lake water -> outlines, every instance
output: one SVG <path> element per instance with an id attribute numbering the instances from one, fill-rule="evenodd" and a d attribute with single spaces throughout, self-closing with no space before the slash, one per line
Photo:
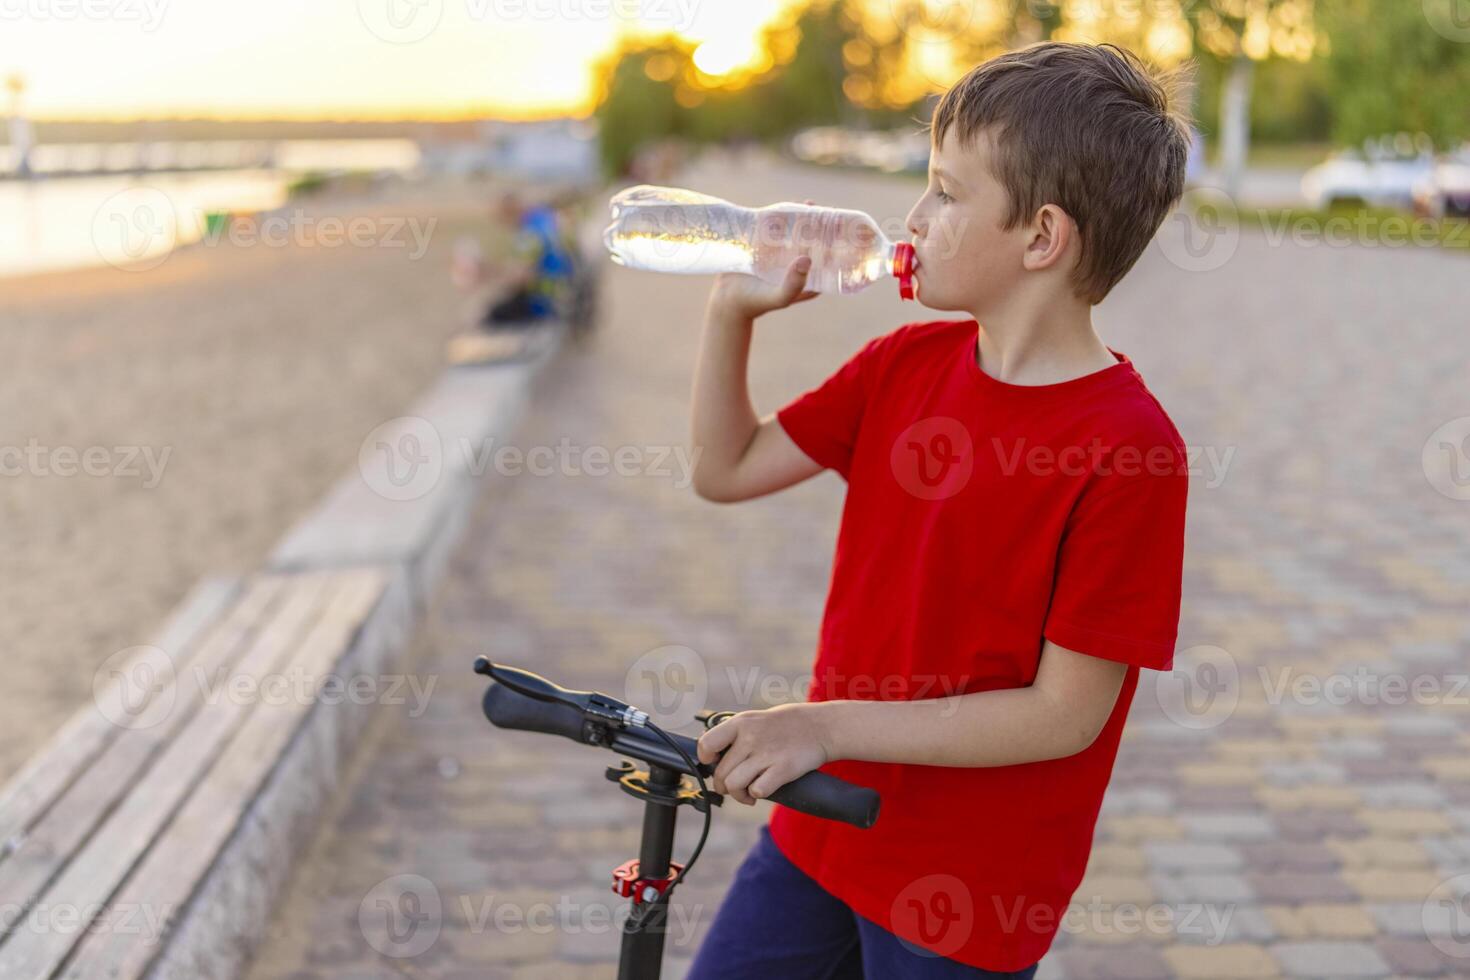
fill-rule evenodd
<path id="1" fill-rule="evenodd" d="M 286 202 L 288 174 L 280 171 L 213 171 L 207 172 L 34 179 L 0 181 L 0 278 L 105 264 L 133 266 L 157 263 L 173 249 L 202 238 L 210 212 L 256 212 L 280 207 Z"/>

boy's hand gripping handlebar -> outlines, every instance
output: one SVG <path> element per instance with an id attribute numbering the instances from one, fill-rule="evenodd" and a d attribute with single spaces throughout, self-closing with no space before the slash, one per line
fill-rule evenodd
<path id="1" fill-rule="evenodd" d="M 715 767 L 697 762 L 697 741 L 676 733 L 663 733 L 678 744 L 683 754 L 648 730 L 648 714 L 603 693 L 567 690 L 534 673 L 494 663 L 483 657 L 475 661 L 475 671 L 493 680 L 482 701 L 486 718 L 497 727 L 560 735 L 585 744 L 602 746 L 618 753 L 690 775 L 711 777 Z M 862 829 L 870 828 L 877 819 L 880 803 L 877 792 L 819 771 L 811 771 L 777 789 L 769 798 L 792 809 L 818 817 L 840 821 Z M 719 712 L 706 716 L 707 725 L 717 724 L 732 716 L 733 712 Z M 695 761 L 697 774 L 683 755 Z"/>

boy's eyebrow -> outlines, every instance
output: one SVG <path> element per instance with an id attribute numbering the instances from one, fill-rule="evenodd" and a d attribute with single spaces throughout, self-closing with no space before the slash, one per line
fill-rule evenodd
<path id="1" fill-rule="evenodd" d="M 963 188 L 963 183 L 941 167 L 935 166 L 933 171 L 936 176 L 943 178 Z"/>

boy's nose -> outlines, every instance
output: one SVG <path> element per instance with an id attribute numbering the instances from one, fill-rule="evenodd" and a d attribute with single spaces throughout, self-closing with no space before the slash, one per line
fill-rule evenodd
<path id="1" fill-rule="evenodd" d="M 906 219 L 906 227 L 910 234 L 916 238 L 923 239 L 925 231 L 925 226 L 917 217 L 915 212 L 911 212 Z"/>

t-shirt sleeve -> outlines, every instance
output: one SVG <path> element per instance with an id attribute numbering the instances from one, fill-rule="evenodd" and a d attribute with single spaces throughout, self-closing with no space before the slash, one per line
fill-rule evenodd
<path id="1" fill-rule="evenodd" d="M 899 331 L 872 338 L 820 385 L 796 397 L 777 412 L 777 419 L 789 437 L 813 460 L 825 468 L 831 468 L 847 479 L 877 360 L 881 352 Z"/>
<path id="2" fill-rule="evenodd" d="M 1127 475 L 1096 476 L 1072 509 L 1060 546 L 1051 602 L 1043 633 L 1047 639 L 1069 650 L 1157 670 L 1171 670 L 1179 620 L 1188 474 L 1183 449 L 1170 445 L 1167 460 L 1161 455 Z"/>

